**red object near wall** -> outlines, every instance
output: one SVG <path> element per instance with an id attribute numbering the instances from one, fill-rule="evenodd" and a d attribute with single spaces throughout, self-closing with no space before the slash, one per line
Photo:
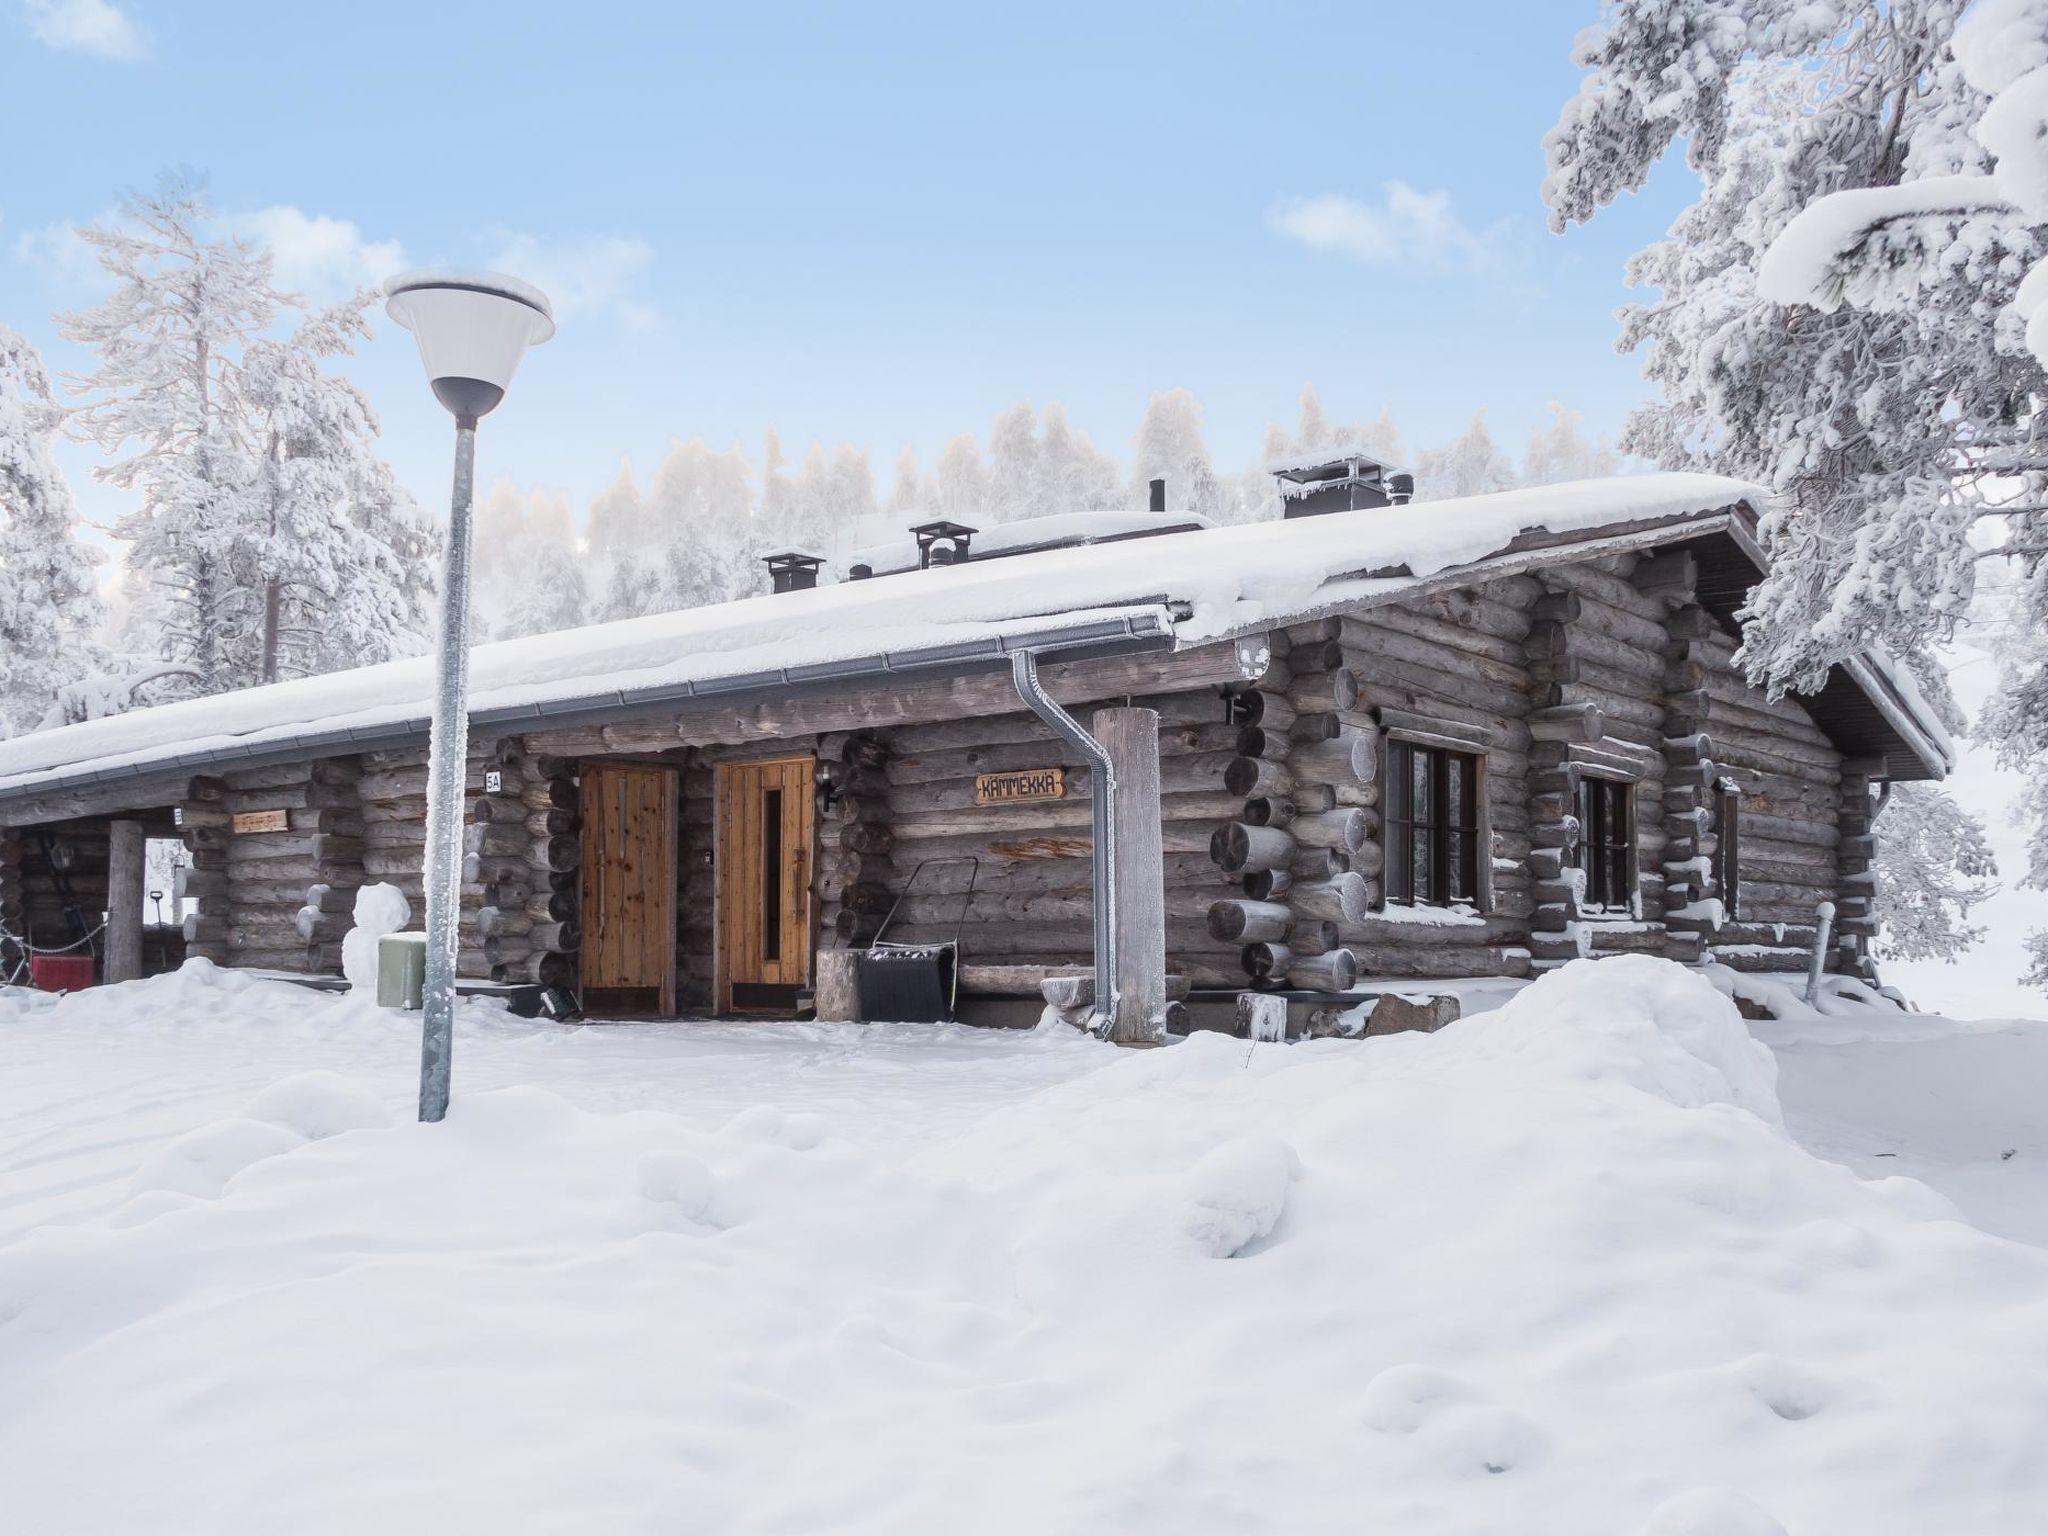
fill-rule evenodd
<path id="1" fill-rule="evenodd" d="M 95 959 L 90 953 L 77 955 L 34 955 L 30 957 L 29 966 L 31 982 L 36 989 L 55 992 L 82 990 L 95 985 Z"/>

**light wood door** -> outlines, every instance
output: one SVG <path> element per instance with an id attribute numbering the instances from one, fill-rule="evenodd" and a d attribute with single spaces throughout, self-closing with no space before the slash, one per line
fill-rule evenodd
<path id="1" fill-rule="evenodd" d="M 810 983 L 812 962 L 811 872 L 814 829 L 814 759 L 807 757 L 721 766 L 717 773 L 719 999 L 721 1007 L 736 1011 L 790 1012 L 796 1008 L 796 990 Z"/>
<path id="2" fill-rule="evenodd" d="M 676 770 L 656 765 L 588 764 L 582 769 L 582 973 L 585 1012 L 674 1013 L 676 988 L 676 911 L 678 826 Z"/>

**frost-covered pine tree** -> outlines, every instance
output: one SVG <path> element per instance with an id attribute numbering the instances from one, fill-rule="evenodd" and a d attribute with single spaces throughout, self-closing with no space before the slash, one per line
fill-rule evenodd
<path id="1" fill-rule="evenodd" d="M 941 453 L 934 470 L 935 505 L 930 509 L 936 516 L 978 527 L 989 523 L 987 474 L 973 435 L 964 433 L 951 440 Z"/>
<path id="2" fill-rule="evenodd" d="M 1485 425 L 1485 411 L 1476 411 L 1467 432 L 1440 447 L 1422 451 L 1416 458 L 1417 499 L 1441 499 L 1486 494 L 1511 488 L 1517 483 L 1513 464 L 1493 440 Z"/>
<path id="3" fill-rule="evenodd" d="M 997 521 L 1015 520 L 1050 510 L 1041 500 L 1042 480 L 1036 411 L 1027 401 L 999 413 L 992 422 L 987 457 L 987 515 Z"/>
<path id="4" fill-rule="evenodd" d="M 1278 424 L 1268 424 L 1257 461 L 1240 474 L 1227 481 L 1223 519 L 1229 523 L 1240 524 L 1281 519 L 1283 510 L 1277 479 L 1267 467 L 1292 453 L 1295 444 Z"/>
<path id="5" fill-rule="evenodd" d="M 672 444 L 651 485 L 645 511 L 642 555 L 654 578 L 654 598 L 648 611 L 667 611 L 729 600 L 758 590 L 758 558 L 772 544 L 787 544 L 794 512 L 793 486 L 780 471 L 780 441 L 771 427 L 766 444 L 764 507 L 757 517 L 747 457 L 737 443 L 723 452 L 712 450 L 700 438 Z"/>
<path id="6" fill-rule="evenodd" d="M 231 662 L 237 674 L 265 682 L 422 653 L 430 640 L 435 538 L 406 492 L 374 450 L 378 422 L 362 393 L 324 366 L 369 335 L 364 315 L 375 294 L 367 292 L 307 316 L 286 337 L 250 340 L 241 367 L 241 390 L 258 451 L 248 482 L 234 501 L 242 524 L 233 548 L 245 616 Z"/>
<path id="7" fill-rule="evenodd" d="M 1054 401 L 1045 407 L 1038 451 L 1037 502 L 1044 511 L 1056 513 L 1113 509 L 1121 503 L 1121 469 L 1113 458 L 1096 447 L 1087 433 L 1073 429 L 1063 405 Z"/>
<path id="8" fill-rule="evenodd" d="M 165 657 L 194 668 L 205 692 L 254 681 L 249 658 L 262 609 L 250 603 L 249 486 L 259 454 L 241 367 L 245 345 L 271 325 L 284 300 L 272 287 L 270 256 L 239 238 L 207 239 L 213 210 L 190 179 L 167 179 L 156 194 L 127 196 L 115 223 L 77 230 L 116 285 L 107 299 L 91 309 L 58 317 L 65 337 L 98 353 L 97 367 L 71 385 L 86 401 L 67 418 L 72 431 L 110 456 L 97 476 L 140 497 L 140 507 L 116 530 L 129 541 L 129 571 L 145 584 L 148 617 Z"/>
<path id="9" fill-rule="evenodd" d="M 478 611 L 492 640 L 562 631 L 587 623 L 591 604 L 583 560 L 566 495 L 552 495 L 538 488 L 523 498 L 509 481 L 499 480 L 478 522 L 479 552 L 487 529 L 494 546 L 488 567 L 478 569 Z"/>
<path id="10" fill-rule="evenodd" d="M 1410 462 L 1404 438 L 1388 407 L 1383 406 L 1376 419 L 1361 431 L 1357 445 L 1383 463 L 1404 468 Z"/>
<path id="11" fill-rule="evenodd" d="M 1925 692 L 1944 692 L 1926 651 L 1965 621 L 1987 542 L 2021 565 L 2034 593 L 2022 631 L 2048 628 L 2041 567 L 2048 550 L 2048 449 L 2040 445 L 2043 364 L 2027 344 L 2048 203 L 2038 102 L 2048 90 L 2048 9 L 2035 0 L 1895 4 L 1890 0 L 1814 0 L 1798 6 L 1716 0 L 1610 3 L 1574 49 L 1588 76 L 1549 137 L 1545 195 L 1559 229 L 1639 186 L 1680 138 L 1702 190 L 1664 239 L 1630 262 L 1630 280 L 1658 294 L 1623 311 L 1622 349 L 1640 349 L 1664 399 L 1630 418 L 1621 447 L 1669 467 L 1711 467 L 1761 481 L 1780 494 L 1760 528 L 1773 564 L 1746 611 L 1744 664 L 1770 688 L 1816 688 L 1832 664 L 1875 643 L 1911 661 Z M 1991 711 L 1980 726 L 2024 772 L 2048 772 L 2027 707 Z M 2048 686 L 2022 646 L 2008 651 L 2008 694 L 2048 702 Z"/>
<path id="12" fill-rule="evenodd" d="M 1146 507 L 1150 480 L 1164 479 L 1169 508 L 1213 518 L 1221 517 L 1222 493 L 1204 441 L 1202 409 L 1196 397 L 1184 387 L 1153 394 L 1134 439 L 1130 506 Z"/>
<path id="13" fill-rule="evenodd" d="M 1967 923 L 1972 908 L 1996 891 L 1996 865 L 1979 820 L 1963 811 L 1949 795 L 1929 786 L 1909 783 L 1895 786 L 1876 825 L 1878 839 L 1876 912 L 1881 924 L 1880 954 L 1906 960 L 1937 958 L 1952 963 L 1982 937 L 1984 929 Z"/>
<path id="14" fill-rule="evenodd" d="M 1615 469 L 1619 458 L 1607 445 L 1587 440 L 1580 429 L 1584 414 L 1551 400 L 1548 407 L 1552 416 L 1551 424 L 1532 433 L 1525 456 L 1521 479 L 1524 484 L 1538 485 L 1611 475 Z"/>
<path id="15" fill-rule="evenodd" d="M 49 716 L 61 689 L 94 671 L 99 662 L 95 636 L 104 616 L 94 583 L 93 557 L 76 538 L 77 515 L 69 487 L 49 450 L 62 415 L 43 364 L 34 347 L 12 330 L 0 324 L 0 738 L 36 728 Z"/>
<path id="16" fill-rule="evenodd" d="M 915 447 L 906 443 L 900 451 L 895 466 L 890 489 L 885 505 L 888 512 L 900 519 L 907 515 L 923 513 L 932 496 L 921 475 Z"/>

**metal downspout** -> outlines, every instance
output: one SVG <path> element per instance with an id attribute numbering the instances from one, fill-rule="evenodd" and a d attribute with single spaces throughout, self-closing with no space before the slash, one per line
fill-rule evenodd
<path id="1" fill-rule="evenodd" d="M 1012 653 L 1012 672 L 1016 691 L 1025 704 L 1060 737 L 1082 754 L 1090 763 L 1092 832 L 1091 861 L 1094 950 L 1094 1033 L 1108 1038 L 1117 1012 L 1118 947 L 1114 863 L 1115 824 L 1112 812 L 1116 787 L 1112 765 L 1106 750 L 1045 692 L 1038 676 L 1036 652 L 1021 649 Z"/>

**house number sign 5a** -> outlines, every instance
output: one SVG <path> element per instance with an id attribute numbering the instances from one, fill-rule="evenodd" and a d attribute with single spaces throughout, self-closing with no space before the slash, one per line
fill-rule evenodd
<path id="1" fill-rule="evenodd" d="M 1029 801 L 1055 800 L 1065 798 L 1064 768 L 1059 767 L 1043 768 L 978 774 L 974 782 L 974 800 L 977 805 L 997 805 Z"/>

